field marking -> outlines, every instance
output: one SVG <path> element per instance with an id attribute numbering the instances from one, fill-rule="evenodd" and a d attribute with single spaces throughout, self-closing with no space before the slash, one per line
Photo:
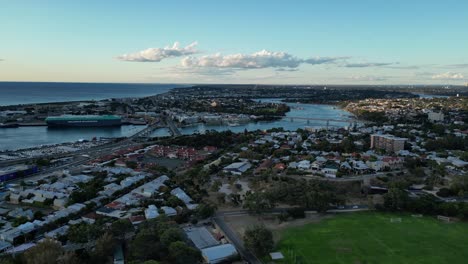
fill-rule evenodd
<path id="1" fill-rule="evenodd" d="M 376 237 L 371 232 L 370 233 L 368 229 L 365 229 L 368 235 L 374 240 L 380 244 L 384 247 L 388 249 L 392 255 L 395 255 L 395 251 L 387 245 L 381 240 Z"/>

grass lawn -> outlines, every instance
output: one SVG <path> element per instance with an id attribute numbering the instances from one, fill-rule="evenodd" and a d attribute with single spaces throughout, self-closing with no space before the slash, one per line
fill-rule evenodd
<path id="1" fill-rule="evenodd" d="M 370 212 L 362 213 L 342 214 L 315 224 L 309 224 L 305 226 L 286 229 L 280 232 L 281 239 L 278 243 L 276 250 L 282 252 L 286 259 L 279 263 L 324 263 L 369 264 L 378 263 L 401 264 L 432 263 L 436 264 L 449 263 L 468 263 L 468 223 L 444 223 L 430 217 L 415 218 L 407 214 L 393 214 Z M 402 223 L 391 223 L 390 218 L 402 218 Z M 293 257 L 294 252 L 297 257 Z"/>

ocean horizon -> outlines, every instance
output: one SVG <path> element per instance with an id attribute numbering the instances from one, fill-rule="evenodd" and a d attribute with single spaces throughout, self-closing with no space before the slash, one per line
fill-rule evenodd
<path id="1" fill-rule="evenodd" d="M 85 83 L 63 82 L 0 82 L 0 106 L 16 105 L 21 104 L 49 103 L 56 102 L 95 100 L 100 100 L 112 98 L 142 97 L 160 94 L 167 92 L 173 88 L 189 87 L 189 84 L 158 84 L 136 83 Z"/>

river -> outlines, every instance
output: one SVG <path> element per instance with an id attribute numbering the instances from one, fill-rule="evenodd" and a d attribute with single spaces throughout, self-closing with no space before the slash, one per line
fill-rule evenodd
<path id="1" fill-rule="evenodd" d="M 0 129 L 0 151 L 32 147 L 42 145 L 53 144 L 76 141 L 80 139 L 85 139 L 89 140 L 95 137 L 119 137 L 128 136 L 135 133 L 139 130 L 144 128 L 144 126 L 124 126 L 117 128 L 71 128 L 59 129 L 42 126 L 40 127 L 22 127 L 16 128 Z M 180 129 L 182 134 L 202 133 L 207 130 L 215 130 L 219 131 L 230 130 L 234 132 L 243 132 L 246 128 L 248 131 L 257 130 L 264 130 L 272 128 L 281 127 L 287 130 L 294 130 L 308 126 L 313 127 L 326 127 L 326 121 L 314 121 L 296 120 L 291 121 L 291 117 L 308 117 L 328 119 L 347 119 L 350 114 L 344 110 L 328 105 L 287 103 L 291 107 L 291 111 L 287 113 L 286 117 L 280 120 L 271 122 L 251 122 L 237 126 L 219 125 L 211 125 L 199 124 L 192 126 L 184 127 Z M 168 136 L 170 132 L 166 129 L 159 129 L 153 132 L 152 136 Z M 329 126 L 348 126 L 350 123 L 344 123 L 330 122 Z M 279 102 L 281 99 L 263 99 L 260 101 L 271 102 Z"/>
<path id="2" fill-rule="evenodd" d="M 322 120 L 310 121 L 295 119 L 293 117 L 300 117 L 324 119 L 344 120 L 349 119 L 350 113 L 331 105 L 313 104 L 287 103 L 291 110 L 282 120 L 272 121 L 251 122 L 237 126 L 196 124 L 192 126 L 188 126 L 180 128 L 181 133 L 184 134 L 202 133 L 207 130 L 212 130 L 221 131 L 230 130 L 234 132 L 243 132 L 246 128 L 248 131 L 259 130 L 264 130 L 281 127 L 287 130 L 293 131 L 299 128 L 312 127 L 326 127 L 327 122 Z M 151 136 L 168 136 L 169 132 L 168 129 L 157 129 Z M 349 122 L 329 122 L 329 127 L 340 127 L 349 126 Z M 281 102 L 281 99 L 258 99 L 258 101 L 267 102 Z"/>

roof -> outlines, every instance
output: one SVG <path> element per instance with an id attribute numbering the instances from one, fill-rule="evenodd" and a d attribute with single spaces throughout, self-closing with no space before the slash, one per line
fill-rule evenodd
<path id="1" fill-rule="evenodd" d="M 373 134 L 370 136 L 375 136 L 384 138 L 388 139 L 397 140 L 407 140 L 407 138 L 396 137 L 396 136 L 389 134 Z"/>
<path id="2" fill-rule="evenodd" d="M 210 247 L 218 245 L 219 243 L 211 234 L 205 227 L 186 227 L 188 228 L 184 228 L 184 230 L 188 237 L 194 244 L 198 249 L 201 249 Z"/>
<path id="3" fill-rule="evenodd" d="M 2 251 L 6 249 L 11 247 L 12 245 L 11 243 L 4 241 L 0 241 L 0 251 Z"/>
<path id="4" fill-rule="evenodd" d="M 225 260 L 229 258 L 238 254 L 235 248 L 232 244 L 223 244 L 217 246 L 206 248 L 201 250 L 202 252 L 203 257 L 207 260 L 208 263 L 220 263 Z"/>
<path id="5" fill-rule="evenodd" d="M 236 162 L 224 167 L 224 170 L 236 170 L 242 172 L 244 172 L 248 170 L 251 166 L 252 165 L 248 162 Z"/>
<path id="6" fill-rule="evenodd" d="M 273 252 L 269 254 L 271 255 L 270 256 L 272 260 L 275 260 L 284 259 L 284 257 L 282 253 L 280 252 Z"/>

